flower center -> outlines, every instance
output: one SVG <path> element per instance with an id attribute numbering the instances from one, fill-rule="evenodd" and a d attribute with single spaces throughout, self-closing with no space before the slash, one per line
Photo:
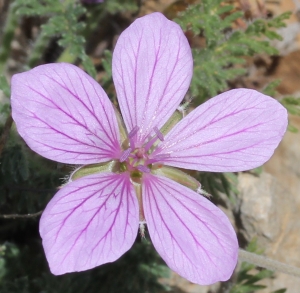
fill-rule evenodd
<path id="1" fill-rule="evenodd" d="M 144 173 L 150 173 L 154 163 L 159 163 L 157 159 L 154 159 L 150 156 L 153 151 L 155 147 L 157 140 L 163 141 L 164 139 L 163 134 L 159 131 L 157 127 L 154 127 L 155 134 L 152 136 L 149 135 L 144 144 L 140 147 L 135 147 L 135 137 L 139 129 L 140 128 L 136 127 L 128 134 L 129 147 L 125 150 L 123 152 L 120 159 L 120 171 L 124 172 L 125 171 L 129 172 L 132 180 L 137 183 L 141 183 L 140 181 Z"/>

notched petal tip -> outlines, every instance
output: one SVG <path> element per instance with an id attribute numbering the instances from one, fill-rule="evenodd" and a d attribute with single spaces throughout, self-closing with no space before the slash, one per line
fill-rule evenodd
<path id="1" fill-rule="evenodd" d="M 48 204 L 40 220 L 40 233 L 43 240 L 43 245 L 48 262 L 52 273 L 56 275 L 64 274 L 70 272 L 82 271 L 87 270 L 108 262 L 113 262 L 126 252 L 133 244 L 137 235 L 139 220 L 138 204 L 136 196 L 128 175 L 124 174 L 102 173 L 87 176 L 70 183 L 61 189 Z"/>

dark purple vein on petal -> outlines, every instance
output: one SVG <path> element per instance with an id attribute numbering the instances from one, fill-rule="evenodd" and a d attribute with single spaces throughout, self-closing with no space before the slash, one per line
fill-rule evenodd
<path id="1" fill-rule="evenodd" d="M 214 231 L 209 227 L 209 223 L 204 222 L 198 215 L 191 210 L 185 205 L 185 201 L 181 200 L 179 200 L 177 196 L 172 196 L 172 201 L 174 199 L 183 207 L 189 212 L 200 222 L 206 227 L 215 238 L 224 251 L 225 254 L 226 252 L 225 248 L 224 250 L 224 245 L 221 243 L 219 238 Z M 165 184 L 160 180 L 158 178 L 157 183 L 158 185 L 167 192 L 168 192 L 166 188 L 165 189 Z M 183 194 L 181 194 L 181 196 L 187 198 L 187 200 L 192 201 L 195 205 L 196 206 L 200 206 L 197 202 Z M 178 193 L 178 192 L 175 188 L 170 185 L 167 185 L 169 189 L 173 190 L 174 194 Z M 213 214 L 210 210 L 201 205 L 201 208 Z M 226 231 L 218 230 L 221 233 L 225 236 L 226 236 Z M 176 215 L 180 220 L 181 222 L 181 219 L 173 208 L 172 209 Z M 192 231 L 187 227 L 186 227 L 191 234 L 193 235 Z M 196 242 L 200 245 L 196 239 L 194 237 L 195 242 Z M 164 198 L 164 199 L 167 204 L 167 201 L 165 197 Z"/>
<path id="2" fill-rule="evenodd" d="M 207 251 L 195 237 L 192 231 L 191 230 L 185 223 L 177 213 L 174 209 L 168 202 L 161 191 L 156 185 L 157 193 L 159 193 L 164 201 L 169 207 L 172 211 L 175 216 L 178 220 L 185 228 L 192 237 L 194 241 L 202 250 L 206 255 L 211 262 L 216 266 L 216 265 L 211 258 L 208 252 Z M 164 189 L 168 194 L 168 190 L 163 186 L 165 184 L 159 184 L 159 180 L 156 180 L 156 181 L 160 186 L 164 188 Z M 154 198 L 155 202 L 158 209 L 158 204 L 155 198 L 154 196 Z M 187 209 L 190 213 L 194 215 L 190 210 L 190 209 L 187 208 Z M 185 254 L 188 259 L 192 262 L 192 260 Z M 174 198 L 174 197 L 170 199 L 173 200 Z M 184 250 L 180 248 L 183 252 Z M 182 205 L 181 201 L 180 204 Z M 168 187 L 170 187 L 169 184 Z M 199 219 L 198 216 L 197 219 Z M 203 223 L 201 220 L 200 221 Z"/>
<path id="3" fill-rule="evenodd" d="M 211 259 L 208 253 L 207 252 L 197 240 L 191 231 L 181 219 L 174 209 L 169 205 L 167 200 L 164 197 L 160 190 L 153 183 L 153 186 L 155 186 L 157 193 L 155 193 L 153 189 L 151 184 L 149 187 L 151 189 L 152 195 L 157 194 L 160 194 L 162 199 L 163 199 L 172 211 L 175 216 L 182 224 L 192 237 L 196 243 L 200 246 L 202 250 L 207 256 L 209 258 L 211 262 L 215 264 Z M 173 233 L 171 231 L 168 227 L 159 207 L 159 205 L 155 196 L 153 196 L 153 200 L 155 203 L 156 208 L 159 213 L 161 219 L 173 240 L 175 241 L 178 247 L 185 256 L 190 262 L 191 263 L 193 263 L 193 259 L 192 261 L 189 256 L 186 254 L 185 249 L 181 247 L 180 242 L 179 244 L 175 237 L 173 237 Z M 153 219 L 153 217 L 152 210 L 151 208 L 151 214 Z M 150 205 L 150 201 L 149 199 L 149 203 Z M 156 178 L 155 181 L 157 181 Z"/>
<path id="4" fill-rule="evenodd" d="M 111 136 L 109 135 L 96 115 L 88 108 L 86 104 L 73 93 L 70 91 L 68 87 L 66 87 L 51 77 L 49 76 L 47 76 L 49 79 L 56 83 L 64 89 L 76 99 L 91 115 L 95 118 L 98 123 L 98 124 L 101 128 L 103 132 L 110 141 L 112 147 L 113 147 L 115 142 L 113 141 L 112 140 Z"/>

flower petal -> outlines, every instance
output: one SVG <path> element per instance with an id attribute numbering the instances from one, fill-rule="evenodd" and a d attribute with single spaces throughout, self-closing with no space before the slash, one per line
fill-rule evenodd
<path id="1" fill-rule="evenodd" d="M 138 19 L 120 35 L 113 54 L 113 77 L 117 93 L 120 106 L 128 132 L 132 131 L 135 127 L 139 127 L 139 131 L 137 141 L 143 142 L 156 125 L 160 129 L 178 106 L 188 89 L 192 75 L 193 65 L 193 61 L 190 47 L 187 40 L 180 27 L 175 23 L 167 19 L 160 13 L 153 13 Z"/>
<path id="2" fill-rule="evenodd" d="M 260 166 L 270 158 L 281 140 L 287 128 L 287 112 L 285 108 L 275 100 L 270 97 L 253 90 L 245 89 L 236 89 L 221 94 L 209 100 L 197 108 L 182 120 L 166 135 L 165 139 L 152 155 L 154 157 L 158 155 L 165 156 L 164 163 L 171 166 L 202 171 L 221 172 L 231 172 L 247 170 Z"/>
<path id="3" fill-rule="evenodd" d="M 119 134 L 118 127 L 113 107 L 107 96 L 99 84 L 75 65 L 60 63 L 39 66 L 27 72 L 14 75 L 12 79 L 12 114 L 17 127 L 18 131 L 31 149 L 45 157 L 59 162 L 77 164 L 89 164 L 107 161 L 117 157 L 120 152 Z"/>
<path id="4" fill-rule="evenodd" d="M 238 244 L 235 232 L 225 214 L 207 199 L 187 188 L 167 178 L 161 176 L 147 175 L 143 183 L 143 195 L 144 211 L 148 229 L 154 246 L 158 252 L 170 268 L 185 278 L 192 282 L 204 285 L 212 284 L 218 281 L 224 281 L 229 279 L 232 274 L 237 262 L 238 252 Z"/>
<path id="5" fill-rule="evenodd" d="M 81 178 L 68 184 L 61 189 L 48 204 L 41 218 L 40 225 L 40 233 L 43 240 L 43 244 L 47 259 L 52 273 L 58 275 L 70 272 L 87 270 L 105 263 L 114 261 L 127 251 L 133 244 L 137 235 L 139 221 L 138 204 L 136 196 L 128 174 L 100 173 Z"/>

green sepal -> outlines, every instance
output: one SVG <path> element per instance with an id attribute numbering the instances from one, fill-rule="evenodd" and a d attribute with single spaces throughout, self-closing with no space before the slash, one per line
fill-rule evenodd
<path id="1" fill-rule="evenodd" d="M 180 184 L 200 193 L 202 193 L 201 186 L 200 182 L 199 182 L 194 178 L 186 173 L 176 168 L 171 167 L 167 166 L 163 166 L 158 168 L 153 167 L 151 170 L 152 173 L 156 175 L 161 175 L 173 180 L 179 183 Z"/>
<path id="2" fill-rule="evenodd" d="M 179 111 L 175 111 L 173 114 L 160 130 L 163 135 L 165 136 L 181 119 L 182 121 L 183 116 L 182 115 Z"/>
<path id="3" fill-rule="evenodd" d="M 92 174 L 108 172 L 113 172 L 117 169 L 117 165 L 120 164 L 116 161 L 113 160 L 108 162 L 95 164 L 85 165 L 81 167 L 80 167 L 73 172 L 70 177 L 70 181 L 73 181 L 85 176 L 91 175 Z"/>
<path id="4" fill-rule="evenodd" d="M 119 129 L 120 137 L 122 144 L 123 149 L 127 149 L 128 147 L 129 142 L 127 138 L 127 134 L 126 127 L 123 120 L 121 115 L 117 108 L 112 104 L 114 109 L 118 125 Z"/>

